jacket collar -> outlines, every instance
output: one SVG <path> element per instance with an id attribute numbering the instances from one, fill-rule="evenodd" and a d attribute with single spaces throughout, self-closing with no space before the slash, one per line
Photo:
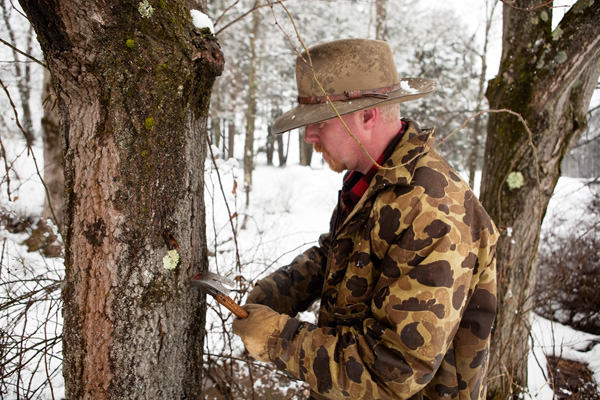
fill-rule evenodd
<path id="1" fill-rule="evenodd" d="M 383 189 L 394 186 L 408 186 L 412 180 L 418 160 L 430 151 L 434 143 L 434 129 L 420 129 L 414 121 L 405 120 L 408 124 L 402 138 L 391 155 L 382 166 L 393 169 L 386 169 L 380 168 L 371 180 L 368 188 L 354 208 L 337 230 L 338 231 L 361 209 L 366 201 Z"/>

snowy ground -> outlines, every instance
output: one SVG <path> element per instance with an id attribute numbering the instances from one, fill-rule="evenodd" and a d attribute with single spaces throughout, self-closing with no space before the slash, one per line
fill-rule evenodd
<path id="1" fill-rule="evenodd" d="M 328 170 L 317 155 L 311 167 L 291 166 L 282 168 L 259 165 L 254 173 L 254 183 L 250 198 L 250 206 L 246 210 L 242 169 L 235 160 L 217 160 L 221 184 L 211 161 L 207 160 L 206 179 L 207 229 L 212 270 L 233 277 L 241 273 L 248 280 L 254 280 L 291 261 L 296 254 L 315 243 L 319 235 L 327 230 L 330 213 L 335 204 L 342 176 Z M 600 337 L 576 332 L 567 327 L 533 316 L 532 349 L 529 365 L 529 388 L 533 399 L 552 399 L 552 391 L 546 382 L 545 359 L 544 354 L 555 355 L 587 363 L 594 372 L 596 381 L 600 381 Z M 6 178 L 2 179 L 0 190 L 0 207 L 3 213 L 36 217 L 41 214 L 43 191 L 31 162 L 19 140 L 4 141 L 9 160 L 16 160 L 13 165 L 19 175 L 11 175 L 11 202 L 7 196 Z M 62 267 L 60 260 L 48 260 L 35 253 L 28 253 L 22 243 L 26 236 L 9 233 L 2 225 L 0 232 L 0 244 L 2 251 L 0 272 L 2 281 L 19 276 L 25 279 L 47 269 L 51 269 L 50 278 L 60 276 Z M 584 207 L 559 207 L 566 202 L 575 205 L 584 203 L 589 196 L 589 192 L 579 180 L 565 178 L 560 180 L 545 223 L 551 225 L 566 216 L 574 218 Z M 59 358 L 42 359 L 32 385 L 44 383 L 51 371 L 59 366 Z M 236 256 L 228 212 L 225 206 L 224 197 L 229 205 L 231 214 L 238 214 L 233 219 L 237 232 L 238 251 L 242 267 L 241 271 L 235 271 Z M 64 392 L 62 379 L 58 375 L 52 378 L 53 386 L 45 390 L 42 398 L 61 398 Z M 51 315 L 55 322 L 45 330 L 39 331 L 35 335 L 52 335 L 59 331 L 60 312 Z M 217 332 L 207 337 L 207 345 L 214 349 L 223 339 Z M 39 306 L 31 319 L 46 317 L 49 307 Z M 5 314 L 0 314 L 0 328 L 8 328 Z M 214 323 L 216 316 L 213 311 L 209 316 L 209 324 Z M 39 163 L 41 159 L 41 148 L 35 148 Z M 60 347 L 56 347 L 53 354 L 60 355 Z M 235 342 L 234 347 L 241 348 L 241 342 Z M 51 363 L 48 370 L 44 367 L 46 361 Z M 241 229 L 245 218 L 247 227 Z"/>

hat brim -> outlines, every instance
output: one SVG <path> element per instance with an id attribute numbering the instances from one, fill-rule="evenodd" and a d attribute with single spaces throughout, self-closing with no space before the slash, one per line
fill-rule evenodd
<path id="1" fill-rule="evenodd" d="M 428 95 L 437 89 L 437 82 L 433 80 L 421 78 L 402 78 L 400 81 L 401 89 L 388 93 L 388 97 L 384 99 L 375 97 L 364 97 L 348 101 L 336 101 L 332 103 L 339 114 L 342 115 L 361 110 L 384 105 L 415 100 Z M 283 114 L 274 121 L 272 128 L 272 132 L 276 134 L 280 134 L 297 128 L 327 120 L 337 116 L 331 104 L 327 103 L 317 104 L 299 104 L 291 110 Z"/>

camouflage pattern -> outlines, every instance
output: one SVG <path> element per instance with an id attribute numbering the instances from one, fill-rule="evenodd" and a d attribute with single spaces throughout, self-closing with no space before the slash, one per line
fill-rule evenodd
<path id="1" fill-rule="evenodd" d="M 407 131 L 385 166 L 400 166 L 392 170 L 379 170 L 363 197 L 345 221 L 338 221 L 336 210 L 333 214 L 330 233 L 321 236 L 319 244 L 297 257 L 292 263 L 260 281 L 249 297 L 249 301 L 267 305 L 279 312 L 293 316 L 321 297 L 318 326 L 294 319 L 289 320 L 281 334 L 268 340 L 269 358 L 281 369 L 309 384 L 314 399 L 433 399 L 444 398 L 485 399 L 489 343 L 496 307 L 495 247 L 498 235 L 495 226 L 468 186 L 432 147 L 433 131 L 421 130 L 411 121 Z"/>

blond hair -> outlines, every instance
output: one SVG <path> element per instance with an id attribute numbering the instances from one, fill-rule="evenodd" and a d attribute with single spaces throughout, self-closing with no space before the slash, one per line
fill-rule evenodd
<path id="1" fill-rule="evenodd" d="M 392 103 L 394 104 L 389 104 L 378 107 L 377 107 L 380 111 L 383 121 L 388 122 L 392 122 L 397 121 L 400 117 L 400 107 L 399 103 Z"/>

